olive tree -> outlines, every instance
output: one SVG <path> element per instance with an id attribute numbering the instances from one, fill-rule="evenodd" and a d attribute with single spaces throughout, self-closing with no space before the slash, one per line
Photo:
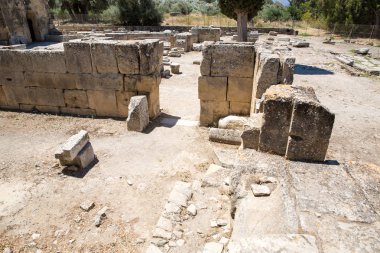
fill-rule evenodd
<path id="1" fill-rule="evenodd" d="M 238 41 L 247 41 L 247 26 L 248 20 L 251 20 L 255 16 L 256 16 L 264 4 L 266 0 L 219 0 L 219 5 L 222 13 L 228 17 L 237 20 L 238 36 Z"/>

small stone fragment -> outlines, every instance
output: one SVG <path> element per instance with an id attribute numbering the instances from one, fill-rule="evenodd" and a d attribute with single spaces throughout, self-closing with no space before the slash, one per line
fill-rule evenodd
<path id="1" fill-rule="evenodd" d="M 31 237 L 33 239 L 31 240 L 35 240 L 39 238 L 40 238 L 41 235 L 37 233 L 33 233 Z"/>
<path id="2" fill-rule="evenodd" d="M 181 239 L 180 239 L 176 241 L 177 246 L 180 247 L 184 245 L 185 244 L 185 240 Z"/>
<path id="3" fill-rule="evenodd" d="M 87 212 L 91 210 L 94 206 L 95 208 L 95 206 L 94 202 L 87 200 L 85 201 L 82 203 L 81 202 L 80 208 L 85 211 Z"/>
<path id="4" fill-rule="evenodd" d="M 214 227 L 218 227 L 217 221 L 215 220 L 211 220 L 210 222 L 210 226 L 214 228 Z"/>
<path id="5" fill-rule="evenodd" d="M 192 215 L 193 216 L 195 216 L 197 214 L 197 210 L 195 205 L 194 204 L 190 204 L 192 205 L 189 205 L 187 209 L 188 213 Z"/>
<path id="6" fill-rule="evenodd" d="M 218 226 L 226 226 L 228 223 L 228 221 L 224 219 L 217 219 L 217 221 L 216 221 Z"/>
<path id="7" fill-rule="evenodd" d="M 271 194 L 271 191 L 269 187 L 265 185 L 253 184 L 251 185 L 251 189 L 255 197 L 268 196 Z"/>
<path id="8" fill-rule="evenodd" d="M 8 248 L 10 247 L 5 247 L 7 248 L 4 248 L 3 253 L 13 253 L 12 249 Z"/>
<path id="9" fill-rule="evenodd" d="M 168 247 L 176 247 L 177 245 L 175 241 L 169 241 L 168 245 L 170 246 Z"/>
<path id="10" fill-rule="evenodd" d="M 229 239 L 225 237 L 221 237 L 221 240 L 220 238 L 219 243 L 224 244 L 222 245 L 227 245 L 227 244 L 229 241 Z"/>
<path id="11" fill-rule="evenodd" d="M 106 216 L 106 212 L 108 209 L 108 207 L 106 206 L 104 207 L 98 211 L 95 217 L 95 220 L 94 225 L 97 227 L 99 227 L 101 224 L 103 220 Z"/>

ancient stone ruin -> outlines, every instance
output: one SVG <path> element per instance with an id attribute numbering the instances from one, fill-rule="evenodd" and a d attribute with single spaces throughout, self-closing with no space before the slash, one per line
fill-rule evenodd
<path id="1" fill-rule="evenodd" d="M 21 0 L 2 0 L 0 3 L 0 45 L 25 44 L 34 41 L 44 41 L 49 31 L 49 19 L 47 1 L 41 0 L 31 0 L 27 1 Z"/>
<path id="2" fill-rule="evenodd" d="M 25 111 L 37 110 L 42 112 L 117 117 L 128 117 L 128 107 L 131 97 L 138 95 L 147 95 L 150 119 L 159 116 L 159 85 L 161 81 L 160 75 L 162 60 L 163 44 L 156 40 L 134 41 L 100 40 L 79 40 L 64 43 L 64 50 L 14 50 L 0 49 L 0 108 Z"/>

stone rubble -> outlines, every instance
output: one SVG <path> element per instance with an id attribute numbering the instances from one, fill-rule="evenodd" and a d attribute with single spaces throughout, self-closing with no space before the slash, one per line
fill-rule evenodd
<path id="1" fill-rule="evenodd" d="M 80 208 L 85 211 L 87 212 L 91 210 L 91 209 L 95 207 L 95 203 L 91 201 L 87 200 L 85 201 L 80 204 Z"/>
<path id="2" fill-rule="evenodd" d="M 94 161 L 95 157 L 93 149 L 91 144 L 89 141 L 89 136 L 87 131 L 81 130 L 78 134 L 74 135 L 67 140 L 64 144 L 59 147 L 55 153 L 55 158 L 59 159 L 61 166 L 67 166 L 73 168 L 70 170 L 82 169 L 87 167 Z"/>

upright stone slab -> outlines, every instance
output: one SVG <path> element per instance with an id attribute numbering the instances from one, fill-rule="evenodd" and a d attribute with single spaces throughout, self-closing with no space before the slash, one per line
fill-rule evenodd
<path id="1" fill-rule="evenodd" d="M 149 119 L 148 102 L 146 96 L 135 96 L 131 98 L 131 99 L 128 110 L 130 112 L 128 113 L 127 126 L 129 131 L 133 131 L 142 132 L 149 123 Z"/>
<path id="2" fill-rule="evenodd" d="M 292 160 L 320 161 L 324 161 L 327 151 L 335 118 L 335 115 L 322 105 L 320 103 L 316 97 L 313 88 L 298 87 L 294 97 L 294 102 L 292 114 L 293 114 L 289 134 L 289 138 L 286 155 L 286 158 Z"/>
<path id="3" fill-rule="evenodd" d="M 280 66 L 280 57 L 276 54 L 271 54 L 266 52 L 262 52 L 258 57 L 259 57 L 256 64 L 259 64 L 256 66 L 257 70 L 255 74 L 253 88 L 253 94 L 252 98 L 260 98 L 270 86 L 278 84 L 278 74 Z"/>
<path id="4" fill-rule="evenodd" d="M 295 63 L 295 57 L 286 54 L 284 55 L 280 55 L 280 67 L 278 73 L 278 83 L 285 84 L 292 84 L 293 82 L 294 71 Z"/>
<path id="5" fill-rule="evenodd" d="M 293 106 L 293 100 L 292 87 L 287 85 L 274 85 L 269 88 L 263 96 L 264 100 L 263 105 L 264 112 L 263 121 L 260 137 L 259 150 L 265 152 L 281 155 L 285 155 L 286 153 L 288 138 Z"/>

